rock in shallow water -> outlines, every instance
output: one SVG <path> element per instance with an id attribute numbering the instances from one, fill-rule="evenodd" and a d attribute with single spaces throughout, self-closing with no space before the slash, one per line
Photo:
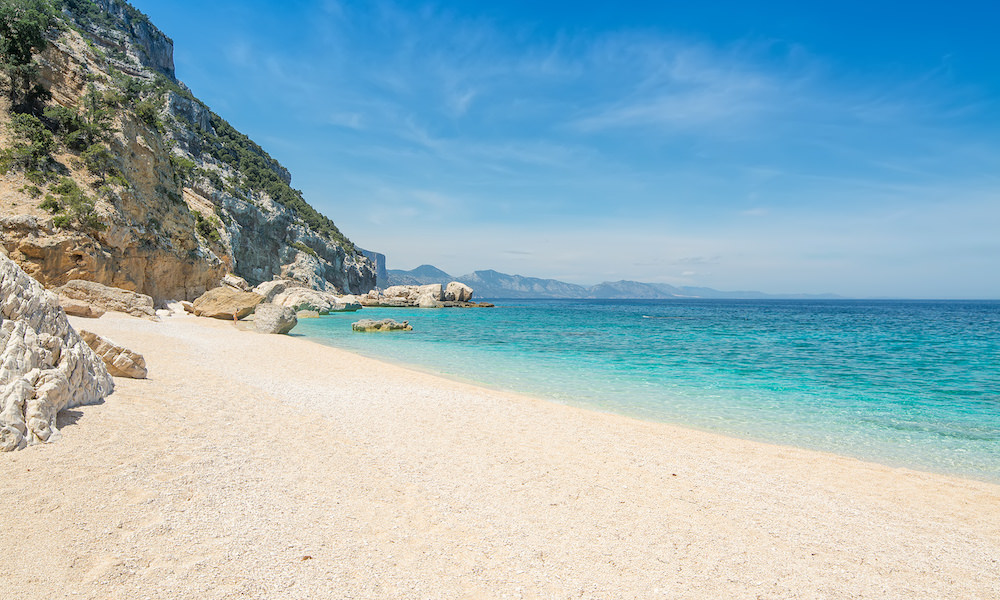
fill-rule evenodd
<path id="1" fill-rule="evenodd" d="M 406 320 L 400 323 L 390 319 L 385 319 L 377 321 L 370 319 L 363 319 L 352 324 L 352 330 L 360 332 L 391 331 L 411 331 L 412 328 Z"/>

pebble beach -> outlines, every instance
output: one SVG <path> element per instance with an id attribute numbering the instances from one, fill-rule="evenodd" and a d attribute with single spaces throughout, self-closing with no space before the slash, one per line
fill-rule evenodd
<path id="1" fill-rule="evenodd" d="M 0 477 L 9 483 L 0 496 L 0 585 L 5 598 L 851 598 L 1000 598 L 1000 485 L 885 466 L 836 455 L 751 441 L 595 412 L 445 379 L 289 336 L 256 334 L 226 322 L 180 315 L 155 322 L 109 313 L 98 320 L 70 319 L 76 329 L 86 328 L 145 355 L 148 380 L 116 379 L 116 390 L 103 404 L 72 409 L 60 415 L 61 440 L 0 456 Z"/>

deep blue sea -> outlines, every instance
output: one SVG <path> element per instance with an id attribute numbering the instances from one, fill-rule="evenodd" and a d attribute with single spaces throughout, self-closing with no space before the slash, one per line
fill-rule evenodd
<path id="1" fill-rule="evenodd" d="M 651 420 L 670 422 L 729 435 L 833 452 L 883 463 L 1000 482 L 1000 301 L 891 301 L 679 300 L 499 300 L 493 309 L 371 309 L 299 321 L 295 332 L 329 345 L 496 388 L 522 392 L 569 404 Z M 359 318 L 388 318 L 410 321 L 414 332 L 367 334 L 351 332 L 351 323 Z"/>

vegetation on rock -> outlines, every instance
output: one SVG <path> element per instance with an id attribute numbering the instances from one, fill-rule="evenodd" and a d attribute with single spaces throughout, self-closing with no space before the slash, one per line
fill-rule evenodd
<path id="1" fill-rule="evenodd" d="M 41 51 L 46 45 L 45 34 L 54 16 L 52 8 L 49 4 L 40 0 L 4 0 L 0 5 L 0 72 L 3 76 L 6 93 L 14 110 L 18 112 L 28 112 L 36 108 L 49 97 L 47 91 L 37 83 L 38 66 L 34 59 L 34 53 Z"/>

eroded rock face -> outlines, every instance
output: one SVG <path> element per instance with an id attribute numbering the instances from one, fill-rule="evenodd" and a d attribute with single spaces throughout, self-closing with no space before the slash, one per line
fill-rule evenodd
<path id="1" fill-rule="evenodd" d="M 60 435 L 56 427 L 56 414 L 63 409 L 98 402 L 113 391 L 113 381 L 102 361 L 72 329 L 54 294 L 47 291 L 9 259 L 0 256 L 0 392 L 0 451 L 14 450 L 30 444 L 56 441 Z"/>
<path id="2" fill-rule="evenodd" d="M 229 320 L 244 318 L 253 312 L 255 307 L 262 302 L 263 297 L 253 292 L 244 292 L 228 286 L 221 286 L 206 292 L 192 303 L 194 314 L 198 316 Z"/>
<path id="3" fill-rule="evenodd" d="M 295 312 L 290 308 L 274 304 L 263 303 L 257 305 L 254 311 L 254 328 L 258 333 L 281 334 L 285 334 L 292 330 L 297 324 L 297 318 Z"/>
<path id="4" fill-rule="evenodd" d="M 109 373 L 113 376 L 140 379 L 145 379 L 147 375 L 146 363 L 143 356 L 92 332 L 81 330 L 80 335 L 84 341 L 97 355 L 101 357 Z"/>
<path id="5" fill-rule="evenodd" d="M 71 300 L 75 300 L 100 309 L 121 312 L 134 316 L 153 320 L 157 319 L 152 298 L 146 295 L 85 280 L 72 280 L 55 290 L 60 296 Z"/>

